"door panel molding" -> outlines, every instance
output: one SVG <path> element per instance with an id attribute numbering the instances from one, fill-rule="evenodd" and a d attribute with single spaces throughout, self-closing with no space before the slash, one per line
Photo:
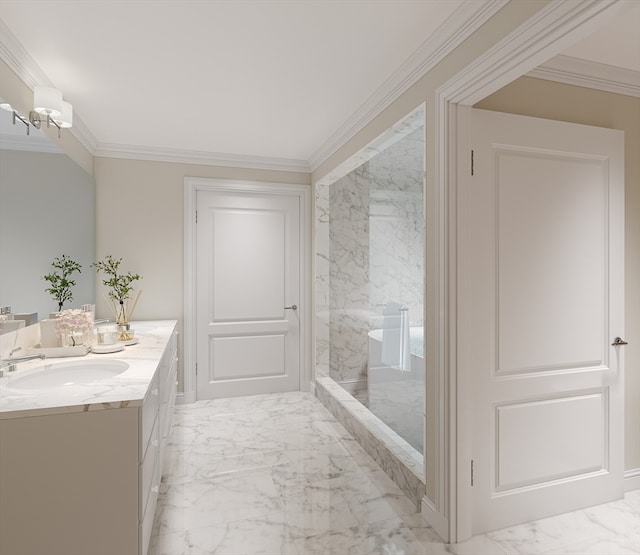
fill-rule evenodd
<path id="1" fill-rule="evenodd" d="M 311 191 L 309 185 L 212 178 L 184 177 L 184 184 L 184 375 L 182 403 L 190 403 L 197 400 L 196 381 L 196 287 L 196 212 L 198 191 L 226 192 L 235 193 L 243 192 L 255 194 L 297 196 L 300 201 L 300 306 L 297 313 L 300 320 L 301 347 L 300 352 L 300 390 L 309 391 L 311 379 L 311 288 L 308 283 L 311 275 Z M 283 331 L 278 323 L 279 313 L 273 321 L 273 334 Z M 219 325 L 230 326 L 230 333 L 238 333 L 234 322 L 226 322 Z M 250 335 L 255 332 L 248 328 L 240 331 Z"/>
<path id="2" fill-rule="evenodd" d="M 432 305 L 445 315 L 444 320 L 430 322 L 442 329 L 434 341 L 432 370 L 438 401 L 434 443 L 438 452 L 430 461 L 436 492 L 434 499 L 424 498 L 422 506 L 422 514 L 442 538 L 450 542 L 461 542 L 471 537 L 472 523 L 470 503 L 471 424 L 474 418 L 468 403 L 473 397 L 473 389 L 458 371 L 457 335 L 459 328 L 457 321 L 458 297 L 464 297 L 466 292 L 457 290 L 456 285 L 459 268 L 457 238 L 459 227 L 464 225 L 465 210 L 460 210 L 459 198 L 465 195 L 458 188 L 469 176 L 469 144 L 468 137 L 471 106 L 528 72 L 595 30 L 620 11 L 621 5 L 612 1 L 584 0 L 578 3 L 550 3 L 478 57 L 472 59 L 435 92 L 434 123 L 435 128 L 433 197 L 436 216 L 431 230 L 431 244 L 440 268 L 433 269 L 429 275 L 433 283 Z"/>
<path id="3" fill-rule="evenodd" d="M 493 191 L 495 202 L 495 253 L 496 298 L 495 333 L 496 375 L 551 370 L 568 366 L 574 368 L 607 365 L 608 350 L 600 325 L 588 326 L 589 322 L 607 320 L 609 312 L 607 283 L 609 228 L 608 199 L 610 186 L 608 175 L 609 165 L 606 157 L 589 153 L 560 152 L 529 146 L 510 146 L 493 143 L 491 148 L 497 167 Z M 571 344 L 568 336 L 545 335 L 542 324 L 551 309 L 564 320 L 563 327 L 570 330 L 582 327 L 581 341 Z M 535 282 L 537 291 L 548 291 L 545 295 L 537 299 L 535 310 L 527 320 L 528 330 L 518 325 L 520 311 L 529 301 L 519 293 L 524 286 Z M 578 252 L 572 234 L 580 226 L 588 228 L 589 247 Z M 556 274 L 538 272 L 540 257 L 552 260 L 551 265 L 560 269 Z M 547 282 L 561 277 L 563 282 L 573 284 L 569 295 L 566 288 Z M 546 172 L 544 178 L 532 178 L 533 171 L 541 172 L 543 164 Z M 574 180 L 577 173 L 583 177 L 579 183 L 568 180 L 569 172 Z M 542 241 L 547 247 L 543 253 L 534 250 Z M 588 311 L 593 299 L 600 299 L 596 307 Z M 536 224 L 536 235 L 532 237 L 528 230 Z M 532 171 L 519 172 L 522 166 L 529 166 Z M 556 201 L 550 205 L 548 201 L 553 195 Z M 478 163 L 488 162 L 479 157 Z M 532 343 L 535 330 L 537 341 Z"/>
<path id="4" fill-rule="evenodd" d="M 518 493 L 533 487 L 542 487 L 586 475 L 605 471 L 608 465 L 607 447 L 609 443 L 607 419 L 609 390 L 605 388 L 599 391 L 577 392 L 567 395 L 525 400 L 514 403 L 497 404 L 494 408 L 495 438 L 495 472 L 492 496 Z M 575 428 L 557 430 L 558 425 L 566 424 L 562 413 L 571 412 L 572 420 L 580 423 L 581 429 L 577 435 Z M 554 416 L 558 417 L 547 424 L 556 428 L 553 435 L 546 433 L 546 429 L 541 429 L 537 424 Z M 525 464 L 512 465 L 511 461 L 516 458 L 511 451 L 519 451 L 518 456 L 525 460 Z M 528 438 L 526 445 L 520 440 L 524 435 Z M 528 450 L 523 454 L 522 449 Z"/>
<path id="5" fill-rule="evenodd" d="M 606 365 L 613 355 L 609 330 L 622 326 L 623 291 L 609 287 L 611 280 L 623 274 L 620 256 L 623 215 L 614 200 L 625 185 L 622 178 L 624 144 L 622 131 L 482 110 L 473 110 L 471 136 L 476 165 L 475 176 L 458 191 L 464 192 L 465 226 L 459 231 L 459 282 L 458 334 L 459 372 L 473 384 L 472 412 L 474 479 L 472 500 L 473 533 L 480 533 L 620 498 L 623 492 L 623 367 Z M 499 145 L 509 142 L 514 146 L 509 152 L 518 152 L 538 143 L 558 152 L 559 156 L 502 156 Z M 554 504 L 562 498 L 562 509 Z"/>

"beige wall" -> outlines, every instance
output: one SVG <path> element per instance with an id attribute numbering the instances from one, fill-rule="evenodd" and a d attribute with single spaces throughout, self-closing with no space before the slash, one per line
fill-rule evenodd
<path id="1" fill-rule="evenodd" d="M 116 258 L 123 258 L 121 270 L 142 274 L 143 279 L 135 284 L 143 291 L 133 317 L 134 320 L 164 319 L 178 319 L 180 331 L 183 323 L 184 197 L 184 177 L 198 177 L 298 184 L 309 184 L 310 176 L 304 173 L 269 171 L 96 157 L 94 161 L 94 175 L 96 183 L 96 258 L 100 259 L 109 254 Z M 112 317 L 103 296 L 105 290 L 99 275 L 96 284 L 96 309 L 98 317 Z M 182 387 L 184 373 L 180 362 L 179 371 L 180 391 Z M 180 340 L 179 359 L 184 359 Z"/>
<path id="2" fill-rule="evenodd" d="M 625 349 L 626 372 L 625 395 L 625 470 L 640 469 L 640 155 L 640 99 L 526 77 L 522 77 L 477 104 L 478 108 L 569 122 L 617 129 L 625 132 L 625 327 L 624 338 L 630 343 Z"/>

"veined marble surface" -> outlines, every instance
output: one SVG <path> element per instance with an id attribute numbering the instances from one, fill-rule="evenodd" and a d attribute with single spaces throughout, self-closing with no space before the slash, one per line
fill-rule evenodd
<path id="1" fill-rule="evenodd" d="M 139 340 L 138 344 L 125 347 L 123 351 L 107 354 L 98 354 L 90 353 L 82 357 L 50 358 L 19 363 L 16 371 L 0 379 L 0 419 L 68 412 L 78 412 L 141 405 L 154 375 L 169 339 L 176 325 L 175 319 L 165 321 L 155 321 L 133 322 L 131 326 Z M 78 384 L 28 392 L 12 389 L 12 382 L 18 378 L 37 372 L 39 367 L 50 364 L 88 360 L 108 360 L 110 359 L 126 361 L 130 366 L 126 371 L 111 378 L 85 384 Z"/>
<path id="2" fill-rule="evenodd" d="M 610 555 L 639 553 L 640 543 L 640 494 L 636 489 L 620 501 L 475 537 L 464 543 L 447 545 L 425 523 L 417 509 L 352 437 L 310 393 L 295 392 L 199 402 L 177 406 L 155 520 L 149 555 L 426 555 L 587 554 Z"/>
<path id="3" fill-rule="evenodd" d="M 414 504 L 419 507 L 426 490 L 423 469 L 424 457 L 403 438 L 338 384 L 330 378 L 317 376 L 315 394 L 359 444 L 375 461 Z"/>
<path id="4" fill-rule="evenodd" d="M 411 325 L 422 325 L 424 308 L 423 252 L 424 238 L 424 140 L 423 113 L 419 111 L 395 126 L 393 133 L 379 144 L 375 154 L 332 183 L 321 182 L 316 188 L 316 361 L 318 368 L 340 383 L 366 379 L 368 365 L 367 332 L 383 327 L 382 313 L 385 304 L 393 300 L 408 306 Z"/>

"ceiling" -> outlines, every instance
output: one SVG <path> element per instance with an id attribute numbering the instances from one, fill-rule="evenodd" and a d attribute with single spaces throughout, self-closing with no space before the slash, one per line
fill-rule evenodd
<path id="1" fill-rule="evenodd" d="M 11 36 L 46 77 L 74 106 L 75 117 L 87 127 L 95 153 L 196 153 L 248 159 L 281 160 L 307 170 L 326 150 L 328 141 L 354 123 L 416 54 L 443 42 L 443 29 L 452 34 L 469 20 L 479 0 L 182 0 L 178 1 L 124 0 L 1 0 L 0 18 L 5 36 Z M 640 72 L 640 1 L 622 0 L 631 6 L 619 20 L 564 53 L 571 56 Z"/>

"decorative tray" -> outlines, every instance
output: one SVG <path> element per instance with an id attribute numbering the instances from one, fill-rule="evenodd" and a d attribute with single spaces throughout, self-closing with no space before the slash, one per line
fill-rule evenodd
<path id="1" fill-rule="evenodd" d="M 43 355 L 47 358 L 84 356 L 89 352 L 89 347 L 85 345 L 76 345 L 78 346 L 60 347 L 48 347 L 44 348 L 39 346 L 34 347 L 30 350 L 30 354 Z"/>

